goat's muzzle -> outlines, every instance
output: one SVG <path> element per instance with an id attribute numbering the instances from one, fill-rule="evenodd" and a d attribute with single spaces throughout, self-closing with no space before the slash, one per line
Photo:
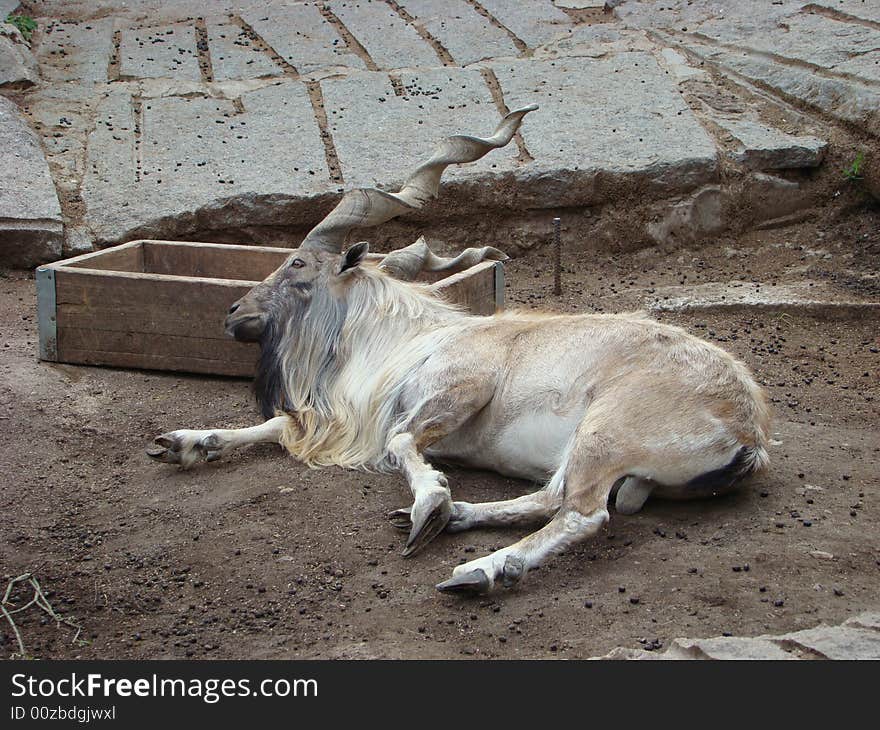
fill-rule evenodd
<path id="1" fill-rule="evenodd" d="M 225 320 L 225 330 L 227 334 L 242 342 L 254 342 L 259 341 L 266 326 L 265 315 L 260 311 L 239 300 L 231 306 Z"/>

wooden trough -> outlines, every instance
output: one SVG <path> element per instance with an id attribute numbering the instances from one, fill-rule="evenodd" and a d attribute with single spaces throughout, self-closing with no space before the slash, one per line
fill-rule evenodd
<path id="1" fill-rule="evenodd" d="M 251 377 L 259 354 L 258 344 L 237 342 L 224 333 L 223 322 L 229 306 L 278 267 L 290 253 L 290 249 L 268 247 L 151 240 L 139 240 L 43 266 L 36 269 L 40 359 L 55 362 Z M 449 301 L 460 304 L 475 314 L 490 314 L 503 307 L 503 268 L 500 262 L 486 261 L 444 278 L 433 277 L 432 289 Z"/>

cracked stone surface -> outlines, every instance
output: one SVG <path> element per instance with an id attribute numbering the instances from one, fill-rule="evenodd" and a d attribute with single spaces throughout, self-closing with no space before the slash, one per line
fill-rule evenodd
<path id="1" fill-rule="evenodd" d="M 57 195 L 37 137 L 13 102 L 0 95 L 0 167 L 4 171 L 0 176 L 0 260 L 14 266 L 30 267 L 59 257 L 61 253 L 62 231 L 61 211 Z"/>
<path id="2" fill-rule="evenodd" d="M 880 126 L 877 83 L 880 79 L 880 28 L 876 3 L 846 0 L 811 3 L 789 0 L 772 4 L 753 0 L 723 6 L 710 0 L 675 1 L 657 0 L 627 0 L 614 9 L 615 14 L 628 27 L 647 29 L 660 35 L 671 45 L 679 45 L 724 70 L 729 71 L 845 121 L 866 125 L 876 134 Z"/>
<path id="3" fill-rule="evenodd" d="M 481 5 L 506 28 L 532 48 L 545 44 L 569 33 L 573 24 L 571 18 L 564 12 L 548 2 L 526 3 L 512 3 L 505 0 L 482 0 Z"/>
<path id="4" fill-rule="evenodd" d="M 478 13 L 473 7 L 458 0 L 399 0 L 399 4 L 411 15 L 418 18 L 433 37 L 439 40 L 457 63 L 464 66 L 489 58 L 517 56 L 517 48 L 510 35 L 502 28 L 491 23 L 488 18 Z"/>
<path id="5" fill-rule="evenodd" d="M 257 44 L 242 27 L 232 22 L 211 20 L 207 26 L 212 65 L 215 81 L 224 81 L 267 77 L 283 75 L 283 70 L 269 56 L 266 52 L 257 47 Z"/>
<path id="6" fill-rule="evenodd" d="M 362 73 L 328 80 L 323 84 L 325 101 L 329 111 L 329 122 L 347 187 L 380 186 L 392 187 L 403 182 L 414 166 L 426 159 L 434 145 L 447 135 L 466 132 L 482 136 L 491 135 L 499 118 L 488 87 L 478 70 L 433 69 L 414 72 L 402 72 L 399 77 L 404 94 L 397 97 L 387 75 L 379 73 Z M 452 182 L 497 174 L 515 169 L 516 146 L 508 145 L 471 164 L 448 169 L 443 180 Z"/>
<path id="7" fill-rule="evenodd" d="M 331 183 L 317 126 L 312 117 L 307 91 L 301 82 L 291 81 L 247 91 L 237 99 L 169 96 L 141 98 L 138 105 L 130 94 L 123 91 L 111 93 L 98 109 L 95 127 L 88 139 L 89 150 L 101 150 L 101 155 L 90 155 L 83 188 L 87 219 L 97 239 L 111 242 L 131 235 L 134 230 L 150 231 L 171 217 L 195 224 L 201 217 L 228 222 L 248 216 L 248 209 L 259 202 L 276 211 L 277 222 L 285 221 L 284 201 L 311 199 L 337 187 Z"/>
<path id="8" fill-rule="evenodd" d="M 347 0 L 332 0 L 326 4 L 353 35 L 359 40 L 375 63 L 381 69 L 391 69 L 409 67 L 428 67 L 440 65 L 440 60 L 432 48 L 419 34 L 414 27 L 408 24 L 389 6 L 383 3 L 352 3 Z"/>
<path id="9" fill-rule="evenodd" d="M 336 29 L 328 23 L 314 4 L 301 4 L 289 6 L 276 6 L 260 7 L 242 12 L 241 17 L 247 23 L 290 65 L 302 74 L 336 67 L 365 68 L 364 61 L 348 48 Z"/>
<path id="10" fill-rule="evenodd" d="M 125 31 L 121 32 L 121 42 L 119 50 L 120 64 L 119 75 L 123 79 L 156 78 L 177 78 L 197 81 L 201 77 L 196 52 L 195 30 L 191 25 L 177 24 Z"/>
<path id="11" fill-rule="evenodd" d="M 604 192 L 597 182 L 598 175 L 643 177 L 649 185 L 670 192 L 693 188 L 714 176 L 717 154 L 715 144 L 651 54 L 622 52 L 609 58 L 498 62 L 493 67 L 510 108 L 537 102 L 545 113 L 556 121 L 549 128 L 528 118 L 523 126 L 523 137 L 534 162 L 520 172 L 530 183 L 524 193 L 529 205 L 596 203 L 604 200 Z"/>
<path id="12" fill-rule="evenodd" d="M 702 639 L 674 639 L 664 652 L 651 652 L 623 647 L 617 648 L 600 659 L 661 660 L 803 660 L 880 660 L 880 613 L 865 613 L 849 619 L 839 626 L 820 625 L 814 628 L 775 636 L 743 637 L 718 637 Z"/>
<path id="13" fill-rule="evenodd" d="M 790 99 L 880 135 L 880 32 L 874 6 L 854 0 L 768 4 L 758 0 L 728 5 L 706 0 L 625 0 L 608 9 L 600 2 L 413 0 L 320 3 L 133 0 L 40 0 L 32 4 L 39 26 L 33 40 L 34 86 L 16 98 L 38 133 L 60 198 L 68 251 L 120 242 L 143 233 L 182 237 L 198 232 L 281 227 L 291 236 L 315 223 L 342 186 L 396 186 L 446 133 L 490 133 L 503 110 L 538 102 L 542 109 L 526 119 L 516 144 L 444 176 L 461 193 L 468 184 L 479 203 L 520 211 L 606 205 L 628 188 L 668 211 L 652 217 L 660 241 L 679 228 L 690 238 L 723 229 L 730 221 L 730 206 L 712 207 L 727 194 L 721 168 L 730 165 L 751 190 L 737 198 L 752 203 L 753 223 L 796 212 L 808 203 L 807 187 L 785 171 L 823 166 L 830 138 L 813 118 L 787 114 Z M 760 83 L 763 95 L 718 84 L 718 74 L 729 74 L 730 83 Z M 419 221 L 457 209 L 439 204 L 417 214 Z M 9 60 L 0 61 L 0 85 L 6 72 L 21 75 Z M 721 185 L 720 192 L 700 196 L 702 188 Z"/>

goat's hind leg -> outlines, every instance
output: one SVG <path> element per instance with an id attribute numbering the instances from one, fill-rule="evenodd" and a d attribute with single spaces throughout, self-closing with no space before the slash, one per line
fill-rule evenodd
<path id="1" fill-rule="evenodd" d="M 256 426 L 238 429 L 209 429 L 205 430 L 183 429 L 165 433 L 155 438 L 152 445 L 146 450 L 147 455 L 154 460 L 166 463 L 177 464 L 186 469 L 201 459 L 208 461 L 214 461 L 236 448 L 255 443 L 280 443 L 289 416 L 277 416 Z"/>
<path id="2" fill-rule="evenodd" d="M 625 515 L 633 515 L 640 511 L 657 486 L 656 482 L 633 476 L 628 476 L 611 492 L 615 500 L 615 510 L 619 513 Z"/>
<path id="3" fill-rule="evenodd" d="M 559 469 L 547 485 L 539 491 L 516 498 L 501 501 L 477 503 L 453 502 L 453 513 L 446 530 L 453 533 L 481 527 L 499 527 L 514 526 L 535 523 L 546 523 L 558 512 L 563 500 L 563 468 Z"/>
<path id="4" fill-rule="evenodd" d="M 620 451 L 604 438 L 596 434 L 592 425 L 585 422 L 579 428 L 565 461 L 560 468 L 563 477 L 555 487 L 561 495 L 561 506 L 551 521 L 539 530 L 503 549 L 456 567 L 451 579 L 437 585 L 438 591 L 452 593 L 480 593 L 490 591 L 500 579 L 505 588 L 514 585 L 531 569 L 538 567 L 550 556 L 595 535 L 608 520 L 607 501 L 612 485 L 625 473 Z M 558 479 L 559 471 L 551 483 Z"/>

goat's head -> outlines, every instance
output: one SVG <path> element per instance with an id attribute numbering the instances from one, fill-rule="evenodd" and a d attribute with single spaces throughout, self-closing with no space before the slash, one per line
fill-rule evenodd
<path id="1" fill-rule="evenodd" d="M 282 266 L 231 306 L 225 322 L 226 333 L 240 341 L 253 342 L 260 341 L 270 322 L 280 317 L 296 317 L 305 313 L 316 294 L 322 299 L 329 297 L 340 299 L 353 271 L 366 257 L 368 250 L 367 242 L 359 242 L 340 255 L 320 248 L 301 247 L 292 251 Z"/>
<path id="2" fill-rule="evenodd" d="M 353 190 L 346 193 L 337 205 L 306 237 L 298 249 L 294 250 L 281 267 L 232 305 L 226 320 L 226 332 L 241 341 L 262 341 L 272 319 L 280 316 L 296 316 L 296 310 L 304 310 L 319 291 L 321 298 L 338 292 L 350 273 L 367 255 L 367 244 L 356 244 L 342 254 L 345 239 L 354 229 L 378 225 L 410 210 L 421 208 L 430 199 L 437 197 L 442 173 L 449 164 L 475 162 L 493 149 L 506 145 L 516 132 L 525 114 L 538 108 L 533 105 L 509 113 L 502 119 L 492 136 L 486 138 L 458 135 L 449 137 L 440 144 L 431 157 L 411 174 L 398 193 L 390 193 L 370 188 Z M 494 248 L 469 249 L 454 259 L 442 259 L 432 254 L 422 238 L 417 243 L 386 255 L 379 266 L 395 278 L 412 279 L 423 269 L 438 271 L 483 260 L 506 258 L 503 253 Z"/>

